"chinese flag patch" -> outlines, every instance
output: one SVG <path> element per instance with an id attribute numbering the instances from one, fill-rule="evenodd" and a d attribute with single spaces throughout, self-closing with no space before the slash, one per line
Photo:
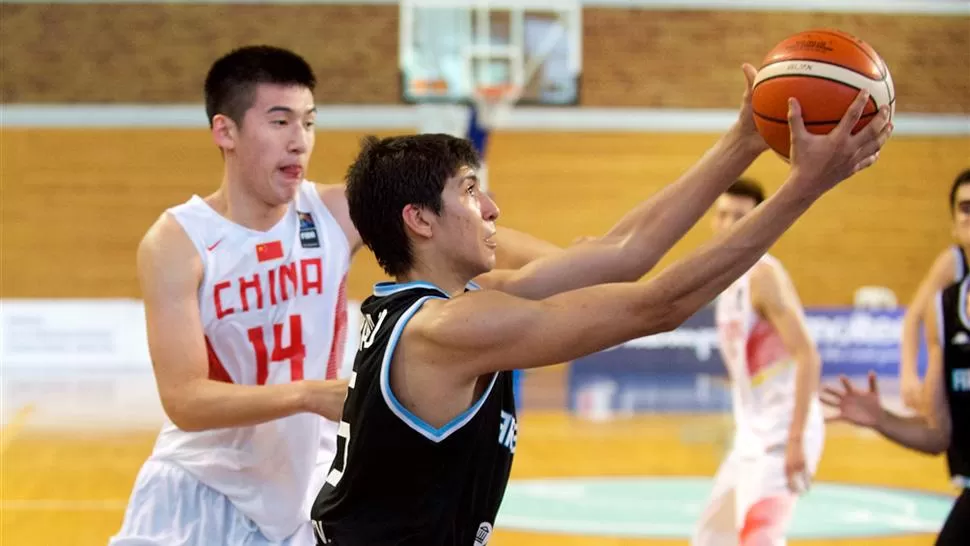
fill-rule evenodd
<path id="1" fill-rule="evenodd" d="M 283 258 L 283 253 L 282 244 L 280 240 L 259 244 L 256 247 L 257 260 L 260 262 Z"/>

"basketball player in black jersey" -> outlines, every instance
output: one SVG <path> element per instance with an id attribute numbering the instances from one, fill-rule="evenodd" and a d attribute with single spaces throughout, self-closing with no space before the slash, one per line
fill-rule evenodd
<path id="1" fill-rule="evenodd" d="M 952 233 L 955 243 L 941 252 L 923 278 L 910 304 L 904 317 L 901 335 L 900 360 L 900 381 L 903 400 L 909 406 L 915 409 L 920 407 L 920 395 L 923 391 L 918 371 L 918 353 L 920 324 L 925 322 L 924 310 L 934 294 L 948 285 L 961 280 L 970 273 L 968 258 L 970 251 L 970 168 L 960 173 L 954 180 L 949 193 L 949 203 L 952 221 Z"/>
<path id="2" fill-rule="evenodd" d="M 909 418 L 900 417 L 881 407 L 875 373 L 869 372 L 869 391 L 858 390 L 846 378 L 842 378 L 843 389 L 824 387 L 821 401 L 839 411 L 834 418 L 874 429 L 895 443 L 928 454 L 946 453 L 949 470 L 954 484 L 963 489 L 935 542 L 939 546 L 965 546 L 970 544 L 970 275 L 937 293 L 926 310 L 926 335 L 929 352 L 929 361 L 924 387 L 923 414 Z"/>
<path id="3" fill-rule="evenodd" d="M 507 483 L 516 446 L 517 425 L 510 371 L 567 361 L 636 337 L 673 329 L 739 277 L 824 192 L 874 162 L 892 130 L 885 110 L 855 136 L 850 134 L 866 102 L 863 91 L 835 132 L 816 136 L 805 130 L 797 103 L 792 106 L 793 159 L 789 180 L 775 195 L 730 230 L 648 282 L 585 286 L 622 276 L 610 263 L 618 256 L 594 240 L 539 259 L 520 270 L 493 270 L 495 247 L 492 240 L 499 211 L 494 202 L 479 189 L 475 171 L 479 161 L 468 142 L 445 135 L 422 135 L 368 140 L 346 176 L 350 214 L 362 237 L 395 283 L 380 283 L 362 305 L 363 321 L 360 344 L 338 434 L 338 449 L 331 472 L 311 510 L 319 543 L 343 546 L 481 546 L 488 543 Z M 671 214 L 665 207 L 646 212 L 643 204 L 616 225 L 633 243 L 649 239 L 646 218 Z M 717 197 L 706 191 L 689 194 L 705 208 Z M 670 235 L 663 224 L 654 227 L 658 237 Z"/>

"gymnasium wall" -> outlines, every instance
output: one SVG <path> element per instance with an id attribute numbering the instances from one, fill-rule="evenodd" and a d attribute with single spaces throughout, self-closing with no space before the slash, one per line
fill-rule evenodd
<path id="1" fill-rule="evenodd" d="M 321 77 L 317 97 L 321 103 L 362 104 L 393 104 L 398 102 L 398 7 L 393 5 L 13 4 L 4 6 L 3 101 L 17 103 L 123 102 L 142 103 L 198 103 L 201 80 L 210 62 L 232 46 L 262 41 L 292 48 L 308 57 Z M 966 17 L 903 14 L 712 11 L 671 11 L 639 9 L 585 8 L 583 12 L 583 75 L 580 94 L 583 106 L 725 108 L 737 104 L 738 66 L 745 61 L 757 64 L 768 50 L 787 35 L 807 28 L 834 27 L 863 36 L 880 52 L 892 70 L 900 99 L 897 107 L 904 112 L 970 112 L 970 23 Z"/>
<path id="2" fill-rule="evenodd" d="M 294 48 L 310 58 L 320 78 L 319 103 L 396 104 L 397 8 L 392 6 L 309 5 L 5 4 L 1 56 L 3 103 L 99 103 L 199 103 L 201 79 L 212 59 L 235 45 L 265 41 Z M 3 297 L 139 297 L 134 272 L 134 251 L 139 237 L 164 208 L 215 188 L 221 173 L 221 161 L 205 129 L 64 129 L 4 127 L 0 158 L 3 190 L 0 292 Z M 831 25 L 869 37 L 891 66 L 896 80 L 900 112 L 970 113 L 970 34 L 966 17 L 693 11 L 689 12 L 588 8 L 584 10 L 584 73 L 581 95 L 584 106 L 735 108 L 741 79 L 737 67 L 744 59 L 757 61 L 774 42 L 799 28 Z M 856 286 L 882 283 L 907 300 L 929 262 L 949 240 L 945 196 L 954 174 L 970 165 L 970 137 L 894 137 L 878 165 L 827 196 L 779 242 L 773 252 L 786 262 L 807 305 L 847 305 Z M 714 141 L 717 135 L 652 133 L 541 133 L 516 131 L 494 135 L 489 154 L 491 181 L 503 208 L 503 223 L 565 245 L 578 236 L 603 232 L 625 211 L 683 173 Z M 317 181 L 338 181 L 355 151 L 360 131 L 320 131 L 309 175 Z M 361 298 L 382 275 L 367 252 L 358 255 L 350 287 L 350 297 Z M 750 172 L 774 190 L 785 177 L 786 165 L 767 153 Z M 662 264 L 684 255 L 709 237 L 706 220 L 678 244 Z"/>
<path id="3" fill-rule="evenodd" d="M 5 297 L 138 297 L 133 252 L 141 235 L 164 208 L 179 203 L 193 193 L 205 194 L 214 188 L 221 175 L 221 162 L 206 130 L 49 130 L 5 129 L 0 156 L 3 166 L 3 217 L 2 292 Z M 826 196 L 780 240 L 774 252 L 785 261 L 806 302 L 812 305 L 849 304 L 854 289 L 862 284 L 881 283 L 908 297 L 933 257 L 948 241 L 946 194 L 954 173 L 968 164 L 968 139 L 896 138 L 887 147 L 879 164 Z M 680 175 L 713 143 L 717 135 L 671 134 L 534 133 L 514 132 L 498 134 L 491 145 L 490 177 L 502 208 L 502 223 L 565 245 L 579 235 L 602 233 L 628 209 Z M 325 132 L 318 134 L 317 151 L 308 174 L 318 181 L 337 181 L 356 150 L 358 133 Z M 359 253 L 349 287 L 351 297 L 362 298 L 381 274 L 369 253 Z M 782 182 L 788 166 L 767 153 L 749 171 L 773 190 Z M 710 236 L 706 219 L 675 247 L 663 264 L 690 251 Z"/>

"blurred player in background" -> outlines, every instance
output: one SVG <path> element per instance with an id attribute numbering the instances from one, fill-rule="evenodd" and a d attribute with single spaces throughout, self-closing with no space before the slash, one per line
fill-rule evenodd
<path id="1" fill-rule="evenodd" d="M 692 543 L 696 546 L 751 544 L 784 545 L 786 530 L 799 493 L 805 490 L 816 470 L 821 455 L 824 436 L 824 421 L 817 395 L 821 363 L 816 347 L 805 325 L 803 308 L 792 282 L 778 260 L 767 254 L 717 298 L 715 315 L 721 353 L 729 374 L 735 425 L 733 446 L 716 475 L 712 494 L 698 524 Z M 716 234 L 722 233 L 753 211 L 765 198 L 763 188 L 753 180 L 739 179 L 714 204 L 712 227 Z"/>
<path id="2" fill-rule="evenodd" d="M 940 253 L 922 280 L 904 316 L 901 341 L 900 368 L 901 389 L 904 402 L 913 409 L 921 408 L 920 396 L 923 391 L 918 371 L 919 334 L 920 326 L 926 322 L 925 312 L 933 294 L 954 282 L 958 282 L 970 273 L 968 258 L 970 254 L 970 168 L 960 173 L 953 182 L 949 195 L 952 224 L 952 233 L 955 243 Z"/>
<path id="3" fill-rule="evenodd" d="M 945 452 L 952 482 L 961 491 L 936 540 L 937 546 L 964 546 L 970 543 L 970 274 L 960 282 L 954 283 L 931 297 L 924 311 L 926 340 L 928 348 L 928 365 L 922 398 L 922 411 L 915 417 L 901 417 L 883 408 L 880 402 L 876 375 L 870 371 L 868 390 L 856 389 L 845 376 L 841 378 L 842 388 L 825 386 L 822 393 L 822 402 L 838 410 L 834 418 L 872 429 L 899 445 L 924 453 L 936 455 Z"/>

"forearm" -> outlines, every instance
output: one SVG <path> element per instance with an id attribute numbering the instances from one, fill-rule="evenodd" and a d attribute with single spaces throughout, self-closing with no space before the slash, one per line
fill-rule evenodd
<path id="1" fill-rule="evenodd" d="M 796 188 L 790 183 L 785 185 L 761 206 L 738 222 L 727 232 L 718 236 L 695 251 L 666 269 L 654 281 L 666 296 L 677 303 L 681 316 L 685 319 L 709 302 L 755 264 L 786 229 L 790 227 L 810 206 L 819 196 Z"/>
<path id="2" fill-rule="evenodd" d="M 939 454 L 947 449 L 949 441 L 948 437 L 943 431 L 931 426 L 923 416 L 905 417 L 898 416 L 884 409 L 874 429 L 888 439 L 907 448 L 930 454 Z"/>
<path id="3" fill-rule="evenodd" d="M 679 238 L 700 218 L 713 202 L 744 170 L 759 153 L 748 150 L 733 131 L 724 137 L 683 177 L 634 209 L 620 220 L 606 236 L 580 242 L 561 252 L 550 252 L 542 259 L 531 263 L 507 278 L 486 275 L 479 279 L 485 286 L 530 299 L 541 299 L 558 293 L 598 284 L 636 281 L 649 271 Z"/>
<path id="4" fill-rule="evenodd" d="M 812 401 L 818 392 L 821 363 L 818 353 L 814 349 L 810 348 L 792 355 L 795 362 L 796 368 L 794 402 L 792 420 L 789 432 L 789 441 L 800 441 L 803 437 L 805 427 Z"/>
<path id="5" fill-rule="evenodd" d="M 205 379 L 200 379 L 180 386 L 171 393 L 163 393 L 162 400 L 165 411 L 176 426 L 183 430 L 194 431 L 254 425 L 289 416 L 306 410 L 308 394 L 306 384 L 302 382 L 272 385 L 240 385 Z"/>
<path id="6" fill-rule="evenodd" d="M 696 163 L 676 181 L 636 207 L 620 220 L 607 235 L 608 239 L 621 241 L 623 249 L 622 255 L 631 261 L 616 281 L 635 280 L 651 269 L 669 250 L 700 218 L 711 207 L 714 202 L 748 167 L 759 155 L 761 151 L 752 151 L 733 129 L 727 133 Z"/>

